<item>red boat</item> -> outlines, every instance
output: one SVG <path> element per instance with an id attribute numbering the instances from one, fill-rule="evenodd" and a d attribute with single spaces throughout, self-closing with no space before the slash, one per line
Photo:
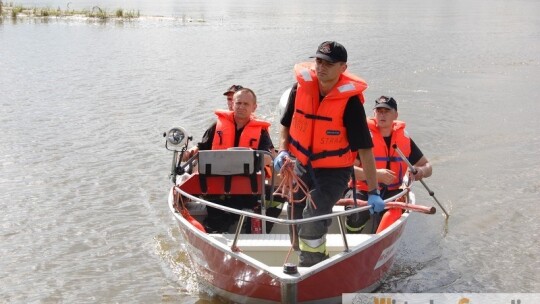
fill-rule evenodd
<path id="1" fill-rule="evenodd" d="M 175 128 L 165 134 L 167 140 L 166 147 L 174 152 L 171 178 L 174 184 L 170 190 L 168 202 L 171 211 L 178 223 L 187 246 L 189 255 L 199 279 L 221 296 L 237 303 L 341 303 L 343 293 L 370 292 L 377 288 L 393 264 L 395 253 L 410 212 L 405 212 L 385 229 L 375 234 L 349 234 L 344 226 L 346 216 L 370 208 L 366 206 L 345 210 L 343 205 L 337 204 L 332 214 L 309 219 L 293 220 L 287 218 L 285 208 L 279 217 L 264 216 L 265 205 L 271 195 L 265 194 L 265 189 L 273 189 L 273 182 L 265 178 L 264 170 L 258 171 L 252 168 L 265 152 L 248 150 L 202 151 L 184 164 L 180 165 L 181 154 L 186 151 L 189 139 L 182 128 Z M 310 267 L 299 267 L 297 256 L 292 248 L 288 226 L 331 217 L 332 224 L 327 235 L 327 246 L 330 258 Z M 204 194 L 250 194 L 254 191 L 261 196 L 262 214 L 227 207 L 200 198 Z M 206 233 L 202 224 L 208 206 L 239 215 L 239 220 L 228 233 Z M 414 197 L 407 184 L 400 194 L 386 201 L 387 205 L 415 211 L 434 213 L 434 208 L 424 210 L 414 204 Z M 246 218 L 262 220 L 262 233 L 257 234 L 245 233 L 243 227 Z M 266 231 L 264 222 L 274 222 L 271 232 Z M 187 173 L 197 163 L 199 170 L 195 173 Z M 405 203 L 391 202 L 404 197 Z M 358 200 L 358 207 L 366 203 Z"/>

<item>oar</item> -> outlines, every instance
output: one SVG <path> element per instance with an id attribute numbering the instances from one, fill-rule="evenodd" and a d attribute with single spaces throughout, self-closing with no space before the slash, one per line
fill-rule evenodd
<path id="1" fill-rule="evenodd" d="M 425 206 L 413 204 L 409 204 L 401 202 L 394 201 L 392 202 L 385 202 L 385 209 L 392 208 L 399 208 L 405 210 L 413 211 L 421 213 L 430 214 L 436 214 L 436 208 L 432 206 L 432 207 Z M 354 204 L 354 198 L 346 198 L 344 199 L 340 199 L 337 203 L 337 205 L 343 205 L 345 206 Z M 357 199 L 357 207 L 363 207 L 368 205 L 367 201 Z"/>
<path id="2" fill-rule="evenodd" d="M 419 180 L 428 192 L 431 197 L 433 197 L 433 198 L 443 211 L 448 219 L 449 215 L 445 209 L 435 196 L 433 191 L 429 188 L 423 180 Z M 393 147 L 407 164 L 410 170 L 416 175 L 417 171 L 402 152 L 396 144 L 393 144 Z"/>

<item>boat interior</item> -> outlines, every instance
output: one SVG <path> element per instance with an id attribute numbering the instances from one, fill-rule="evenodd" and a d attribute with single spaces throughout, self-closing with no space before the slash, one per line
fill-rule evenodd
<path id="1" fill-rule="evenodd" d="M 208 233 L 207 236 L 230 248 L 237 248 L 243 253 L 269 266 L 281 267 L 285 261 L 297 264 L 297 256 L 292 248 L 289 227 L 294 220 L 290 220 L 287 213 L 286 202 L 279 205 L 281 212 L 275 217 L 270 217 L 250 211 L 242 210 L 220 206 L 203 198 L 209 195 L 240 195 L 253 194 L 260 195 L 259 201 L 264 210 L 271 203 L 279 199 L 270 193 L 275 188 L 273 179 L 265 175 L 265 170 L 257 170 L 257 162 L 262 161 L 263 152 L 250 150 L 235 150 L 221 151 L 200 151 L 194 160 L 198 161 L 198 169 L 191 173 L 185 173 L 176 182 L 178 191 L 185 195 L 176 195 L 178 204 L 178 198 L 182 197 L 182 205 L 197 222 L 204 223 L 207 213 L 207 208 L 215 207 L 239 215 L 239 220 L 230 225 L 229 231 L 221 233 Z M 375 234 L 356 234 L 348 233 L 344 225 L 347 215 L 351 214 L 351 210 L 346 211 L 344 206 L 336 205 L 333 209 L 333 214 L 331 224 L 328 229 L 327 240 L 327 247 L 330 257 L 366 246 L 379 237 Z M 264 228 L 259 234 L 246 233 L 246 226 L 254 219 L 261 220 Z M 367 210 L 367 207 L 358 207 L 356 211 Z M 272 228 L 267 228 L 268 222 L 273 222 Z"/>

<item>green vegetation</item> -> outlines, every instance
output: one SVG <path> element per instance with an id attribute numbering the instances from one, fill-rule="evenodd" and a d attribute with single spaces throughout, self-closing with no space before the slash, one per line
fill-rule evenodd
<path id="1" fill-rule="evenodd" d="M 12 2 L 8 3 L 4 3 L 0 0 L 0 17 L 11 17 L 12 19 L 16 19 L 22 15 L 32 18 L 64 17 L 80 16 L 90 18 L 95 18 L 101 20 L 105 20 L 113 18 L 118 19 L 131 19 L 140 17 L 140 11 L 126 11 L 120 7 L 114 12 L 109 12 L 105 9 L 95 6 L 90 10 L 87 9 L 79 10 L 70 9 L 68 4 L 66 10 L 63 10 L 59 7 L 55 9 L 49 7 L 43 8 L 39 8 L 35 7 L 31 8 L 25 7 L 21 5 L 14 5 Z"/>
<path id="2" fill-rule="evenodd" d="M 120 8 L 116 10 L 115 14 L 117 18 L 128 18 L 126 19 L 136 18 L 140 17 L 140 13 L 138 10 L 137 12 L 133 11 L 124 11 L 124 10 Z"/>
<path id="3" fill-rule="evenodd" d="M 21 14 L 19 13 L 23 12 L 24 8 L 21 6 L 15 6 L 17 7 L 13 7 L 11 11 L 11 16 L 12 18 L 16 18 L 18 14 Z"/>

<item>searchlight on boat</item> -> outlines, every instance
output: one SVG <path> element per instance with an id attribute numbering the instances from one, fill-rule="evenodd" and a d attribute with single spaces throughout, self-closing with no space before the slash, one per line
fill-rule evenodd
<path id="1" fill-rule="evenodd" d="M 165 134 L 164 135 L 166 138 L 167 145 L 171 145 L 173 150 L 179 151 L 185 144 L 188 139 L 188 137 L 187 133 L 184 128 L 180 127 L 176 127 L 171 129 Z"/>

